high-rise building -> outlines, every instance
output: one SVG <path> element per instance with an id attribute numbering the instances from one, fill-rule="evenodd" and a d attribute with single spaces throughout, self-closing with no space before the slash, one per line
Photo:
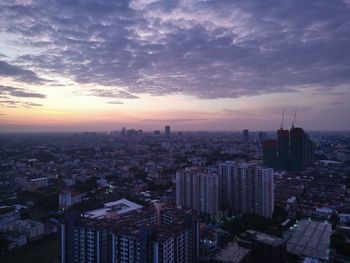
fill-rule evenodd
<path id="1" fill-rule="evenodd" d="M 274 190 L 273 169 L 254 165 L 247 163 L 237 163 L 233 161 L 226 161 L 218 165 L 219 185 L 219 203 L 221 208 L 225 209 L 229 208 L 236 212 L 245 214 L 250 213 L 259 215 L 271 218 L 274 210 Z"/>
<path id="2" fill-rule="evenodd" d="M 272 140 L 267 140 L 263 141 L 263 162 L 264 166 L 275 169 L 277 168 L 277 142 L 278 141 L 270 139 Z"/>
<path id="3" fill-rule="evenodd" d="M 165 136 L 166 138 L 170 138 L 170 126 L 165 126 Z"/>
<path id="4" fill-rule="evenodd" d="M 305 170 L 305 169 L 313 164 L 314 160 L 314 147 L 313 143 L 309 138 L 302 128 L 295 128 L 293 127 L 290 131 L 291 156 L 291 170 L 296 172 Z"/>
<path id="5" fill-rule="evenodd" d="M 238 176 L 235 176 L 234 185 L 234 209 L 238 212 L 245 214 L 248 213 L 255 214 L 270 218 L 272 217 L 274 209 L 274 188 L 273 169 L 258 166 L 249 164 L 239 164 L 238 169 Z"/>
<path id="6" fill-rule="evenodd" d="M 114 211 L 107 211 L 103 217 L 93 218 L 77 213 L 67 214 L 61 225 L 60 246 L 61 244 L 61 263 L 96 262 L 104 263 L 131 262 L 157 262 L 161 263 L 172 262 L 196 262 L 197 257 L 198 239 L 198 225 L 194 215 L 184 212 L 174 207 L 168 207 L 156 202 L 154 207 L 143 208 L 120 214 L 118 214 L 118 209 L 125 209 L 122 207 L 116 207 Z"/>
<path id="7" fill-rule="evenodd" d="M 218 165 L 219 187 L 219 203 L 222 208 L 233 208 L 234 204 L 233 205 L 234 197 L 234 188 L 233 190 L 235 176 L 237 176 L 238 171 L 238 167 L 236 162 L 234 161 L 228 161 L 221 163 Z"/>
<path id="8" fill-rule="evenodd" d="M 303 171 L 308 167 L 312 166 L 314 162 L 314 144 L 307 135 L 302 128 L 298 128 L 292 127 L 290 131 L 282 128 L 277 131 L 277 135 L 278 139 L 277 144 L 277 165 L 273 162 L 274 150 L 272 150 L 273 146 L 269 147 L 267 146 L 271 144 L 267 141 L 263 141 L 263 155 L 264 165 L 268 167 L 273 168 L 277 167 L 278 170 L 289 170 L 295 172 Z"/>
<path id="9" fill-rule="evenodd" d="M 289 168 L 289 139 L 289 130 L 286 130 L 281 128 L 277 131 L 278 143 L 278 163 L 277 168 L 280 170 L 288 170 Z"/>
<path id="10" fill-rule="evenodd" d="M 124 126 L 121 131 L 121 136 L 125 136 L 126 134 L 126 129 Z"/>
<path id="11" fill-rule="evenodd" d="M 244 137 L 242 137 L 244 142 L 247 142 L 249 139 L 249 130 L 248 129 L 244 129 L 243 132 L 242 136 Z"/>
<path id="12" fill-rule="evenodd" d="M 218 215 L 219 207 L 219 182 L 218 175 L 214 173 L 206 171 L 202 169 L 195 167 L 187 168 L 176 173 L 176 203 L 178 207 L 183 208 L 192 208 L 196 211 L 210 216 L 214 218 Z"/>

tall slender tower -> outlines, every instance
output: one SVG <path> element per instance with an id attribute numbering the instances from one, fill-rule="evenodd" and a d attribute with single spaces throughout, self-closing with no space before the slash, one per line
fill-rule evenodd
<path id="1" fill-rule="evenodd" d="M 278 148 L 278 162 L 277 168 L 280 170 L 288 170 L 289 168 L 289 154 L 290 156 L 289 149 L 289 143 L 290 137 L 289 130 L 286 130 L 282 128 L 277 131 L 278 143 L 277 142 Z"/>
<path id="2" fill-rule="evenodd" d="M 278 144 L 276 140 L 266 140 L 264 141 L 263 142 L 263 165 L 267 167 L 276 169 L 277 167 L 277 146 Z"/>
<path id="3" fill-rule="evenodd" d="M 306 154 L 307 136 L 302 128 L 297 128 L 293 127 L 290 131 L 291 154 L 291 170 L 295 172 L 304 170 L 306 167 Z"/>
<path id="4" fill-rule="evenodd" d="M 248 129 L 244 129 L 242 133 L 243 133 L 242 136 L 244 142 L 247 142 L 249 139 L 249 130 Z"/>
<path id="5" fill-rule="evenodd" d="M 165 136 L 166 138 L 170 138 L 170 126 L 165 126 Z"/>
<path id="6" fill-rule="evenodd" d="M 282 114 L 282 118 L 280 128 L 277 132 L 278 142 L 278 162 L 277 168 L 280 170 L 288 170 L 289 168 L 289 157 L 290 153 L 289 146 L 290 135 L 289 134 L 289 130 L 284 130 L 283 127 L 284 121 L 285 109 L 283 109 Z M 293 124 L 295 120 L 296 119 L 294 119 Z"/>
<path id="7" fill-rule="evenodd" d="M 218 167 L 219 185 L 219 203 L 225 208 L 233 208 L 234 206 L 234 179 L 238 172 L 238 167 L 235 161 L 225 161 L 227 162 L 220 163 Z"/>

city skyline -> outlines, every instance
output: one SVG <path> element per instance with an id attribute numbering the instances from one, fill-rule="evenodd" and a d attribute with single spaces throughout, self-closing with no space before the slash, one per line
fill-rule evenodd
<path id="1" fill-rule="evenodd" d="M 124 127 L 142 129 L 149 131 L 169 125 L 173 131 L 206 131 L 277 130 L 280 125 L 282 108 L 286 109 L 285 127 L 289 129 L 295 109 L 297 113 L 295 126 L 310 130 L 349 130 L 350 68 L 349 52 L 350 40 L 350 4 L 349 0 L 323 1 L 199 1 L 194 0 L 162 1 L 147 0 L 95 1 L 3 0 L 0 5 L 0 132 L 46 132 L 103 131 L 118 130 Z"/>

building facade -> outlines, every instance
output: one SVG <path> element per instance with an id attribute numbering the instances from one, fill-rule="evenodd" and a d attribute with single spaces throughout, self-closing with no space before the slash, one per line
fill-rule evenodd
<path id="1" fill-rule="evenodd" d="M 106 219 L 85 218 L 76 213 L 67 214 L 61 225 L 61 263 L 96 262 L 102 263 L 113 262 L 154 262 L 160 263 L 171 262 L 175 263 L 196 262 L 198 247 L 198 226 L 195 217 L 191 214 L 187 214 L 180 210 L 173 207 L 166 207 L 162 205 L 146 208 L 122 215 L 120 217 L 112 219 Z"/>
<path id="2" fill-rule="evenodd" d="M 277 162 L 275 162 L 275 146 L 272 146 L 272 140 L 263 141 L 263 157 L 264 165 L 270 168 L 276 168 L 279 170 L 298 172 L 303 171 L 314 164 L 314 143 L 304 131 L 302 128 L 292 127 L 290 130 L 280 129 L 277 132 Z"/>
<path id="3" fill-rule="evenodd" d="M 264 166 L 269 167 L 275 169 L 277 168 L 277 162 L 277 141 L 275 140 L 267 140 L 263 141 L 263 162 Z"/>
<path id="4" fill-rule="evenodd" d="M 66 210 L 70 207 L 81 202 L 81 197 L 82 197 L 80 193 L 68 189 L 64 189 L 66 190 L 61 191 L 59 195 L 59 209 Z"/>
<path id="5" fill-rule="evenodd" d="M 191 208 L 200 213 L 202 213 L 214 218 L 217 217 L 219 209 L 219 178 L 217 174 L 196 167 L 187 168 L 176 173 L 176 203 L 178 207 L 183 208 Z"/>
<path id="6" fill-rule="evenodd" d="M 238 169 L 238 176 L 235 177 L 234 184 L 234 210 L 240 213 L 246 214 L 247 213 L 255 214 L 270 218 L 272 217 L 274 209 L 274 188 L 273 169 L 249 164 L 239 164 Z"/>

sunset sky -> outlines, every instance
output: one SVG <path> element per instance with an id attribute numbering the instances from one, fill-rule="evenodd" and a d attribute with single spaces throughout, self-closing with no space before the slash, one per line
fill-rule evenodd
<path id="1" fill-rule="evenodd" d="M 280 126 L 282 108 L 287 109 L 285 126 L 289 128 L 295 109 L 297 113 L 296 125 L 309 130 L 350 130 L 350 0 L 168 0 L 164 1 L 144 0 L 55 0 L 0 0 L 0 132 L 27 131 L 98 131 L 119 130 L 123 127 L 148 130 L 163 129 L 164 125 L 171 125 L 172 130 L 275 130 Z"/>

